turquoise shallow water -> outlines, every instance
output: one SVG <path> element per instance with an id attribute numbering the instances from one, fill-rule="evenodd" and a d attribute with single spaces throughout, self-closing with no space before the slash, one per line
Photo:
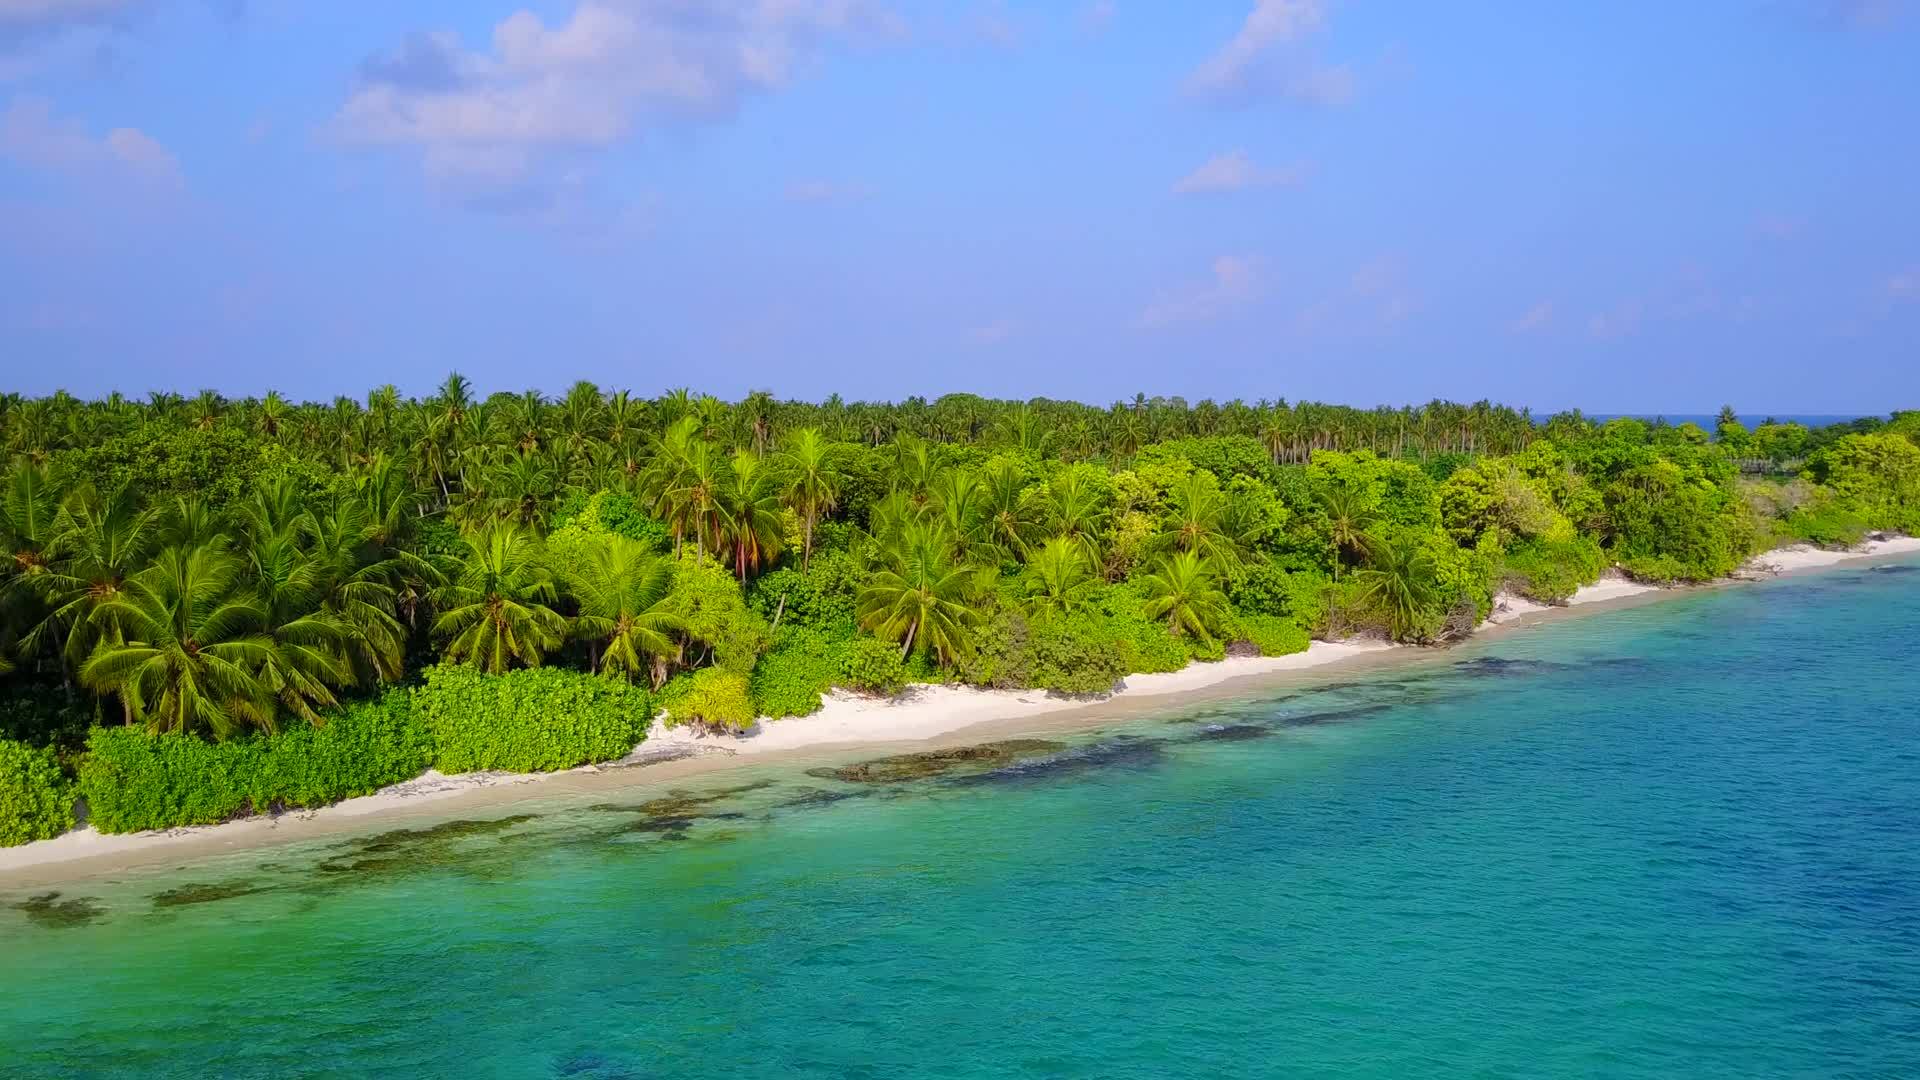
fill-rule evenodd
<path id="1" fill-rule="evenodd" d="M 1835 571 L 1594 615 L 1463 648 L 1423 664 L 1130 723 L 1053 746 L 1007 747 L 941 775 L 884 783 L 778 771 L 731 777 L 669 805 L 652 790 L 600 806 L 540 807 L 540 816 L 272 851 L 161 876 L 80 884 L 38 904 L 1 886 L 0 932 L 0 1074 L 11 1076 L 905 1077 L 1416 1076 L 1920 1076 L 1920 569 Z"/>

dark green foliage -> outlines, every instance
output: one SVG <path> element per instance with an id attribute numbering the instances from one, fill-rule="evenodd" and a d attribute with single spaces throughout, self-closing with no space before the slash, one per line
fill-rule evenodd
<path id="1" fill-rule="evenodd" d="M 1597 581 L 1607 566 L 1606 556 L 1597 543 L 1589 537 L 1582 536 L 1568 541 L 1533 540 L 1516 546 L 1507 552 L 1504 561 L 1504 578 L 1506 587 L 1522 595 L 1544 603 L 1564 603 L 1582 586 Z"/>
<path id="2" fill-rule="evenodd" d="M 1083 611 L 1064 616 L 1051 616 L 1036 620 L 1029 628 L 1029 646 L 1032 655 L 1029 686 L 1072 695 L 1110 693 L 1130 671 L 1120 650 L 1115 650 L 1107 636 L 1109 625 L 1104 620 Z"/>
<path id="3" fill-rule="evenodd" d="M 816 550 L 809 569 L 803 573 L 796 567 L 785 567 L 770 572 L 755 580 L 748 593 L 748 604 L 770 623 L 777 615 L 780 627 L 797 626 L 819 629 L 837 636 L 851 636 L 855 625 L 857 594 L 865 572 L 848 552 Z"/>
<path id="4" fill-rule="evenodd" d="M 854 640 L 850 628 L 846 636 L 835 638 L 811 626 L 784 627 L 778 632 L 775 647 L 758 661 L 749 683 L 753 706 L 757 715 L 773 718 L 810 715 L 821 707 L 823 695 L 842 679 L 845 668 L 845 649 Z"/>
<path id="5" fill-rule="evenodd" d="M 33 747 L 10 740 L 0 740 L 0 846 L 9 846 L 57 836 L 74 827 L 74 790 L 50 749 Z"/>
<path id="6" fill-rule="evenodd" d="M 432 763 L 432 742 L 413 711 L 407 692 L 394 691 L 329 717 L 324 726 L 295 728 L 274 736 L 255 736 L 214 743 L 189 735 L 152 735 L 136 727 L 95 728 L 80 770 L 79 791 L 87 800 L 90 822 L 104 832 L 128 832 L 215 823 L 246 814 L 326 805 L 416 777 Z"/>
<path id="7" fill-rule="evenodd" d="M 94 721 L 94 703 L 55 686 L 23 685 L 0 701 L 0 739 L 13 740 L 37 747 L 51 747 L 62 760 L 70 759 L 85 747 L 88 732 Z"/>
<path id="8" fill-rule="evenodd" d="M 1678 464 L 1662 460 L 1626 471 L 1606 491 L 1606 506 L 1612 525 L 1610 555 L 1631 575 L 1650 582 L 1703 581 L 1729 574 L 1751 553 L 1752 533 L 1740 503 L 1727 491 L 1699 474 L 1690 475 Z"/>
<path id="9" fill-rule="evenodd" d="M 468 667 L 444 665 L 426 669 L 424 685 L 413 691 L 413 706 L 434 743 L 436 767 L 448 774 L 490 769 L 514 772 L 552 771 L 625 756 L 643 739 L 654 715 L 648 691 L 618 680 L 555 668 L 518 669 L 502 675 L 484 675 Z"/>

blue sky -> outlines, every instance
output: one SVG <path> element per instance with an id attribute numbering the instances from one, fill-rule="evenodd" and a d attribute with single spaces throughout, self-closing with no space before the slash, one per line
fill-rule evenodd
<path id="1" fill-rule="evenodd" d="M 326 398 L 390 381 L 418 393 L 456 367 L 484 390 L 561 389 L 578 377 L 648 393 L 683 384 L 714 393 L 874 399 L 954 391 L 1108 401 L 1143 393 L 1377 403 L 1488 397 L 1537 409 L 1850 412 L 1920 405 L 1920 14 L 1903 0 L 1559 4 L 1246 0 L 916 3 L 909 0 L 409 0 L 0 0 L 0 348 L 7 390 L 216 390 Z"/>

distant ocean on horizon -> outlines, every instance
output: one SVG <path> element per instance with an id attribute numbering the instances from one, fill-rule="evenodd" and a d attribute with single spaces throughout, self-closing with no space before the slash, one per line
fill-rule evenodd
<path id="1" fill-rule="evenodd" d="M 1778 423 L 1797 423 L 1810 428 L 1815 428 L 1850 422 L 1863 416 L 1874 415 L 1886 420 L 1887 414 L 1809 414 L 1783 413 L 1743 413 L 1736 416 L 1744 426 L 1752 428 L 1770 419 Z M 1616 413 L 1585 413 L 1591 418 L 1600 422 L 1623 417 L 1651 421 L 1662 419 L 1675 426 L 1691 422 L 1709 431 L 1713 430 L 1718 416 L 1717 412 L 1700 414 L 1644 412 Z M 1535 419 L 1542 419 L 1553 414 L 1535 411 Z"/>

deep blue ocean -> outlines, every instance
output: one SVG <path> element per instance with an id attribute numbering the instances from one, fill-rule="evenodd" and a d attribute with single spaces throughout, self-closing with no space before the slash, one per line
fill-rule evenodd
<path id="1" fill-rule="evenodd" d="M 807 772 L 792 764 L 734 771 L 670 795 L 659 784 L 499 810 L 495 816 L 240 855 L 168 872 L 73 884 L 38 901 L 0 881 L 0 1073 L 8 1077 L 1535 1077 L 1920 1077 L 1920 569 L 1907 564 L 1731 587 L 1521 630 L 1404 664 L 1180 707 L 1092 731 L 982 747 L 969 756 Z"/>

